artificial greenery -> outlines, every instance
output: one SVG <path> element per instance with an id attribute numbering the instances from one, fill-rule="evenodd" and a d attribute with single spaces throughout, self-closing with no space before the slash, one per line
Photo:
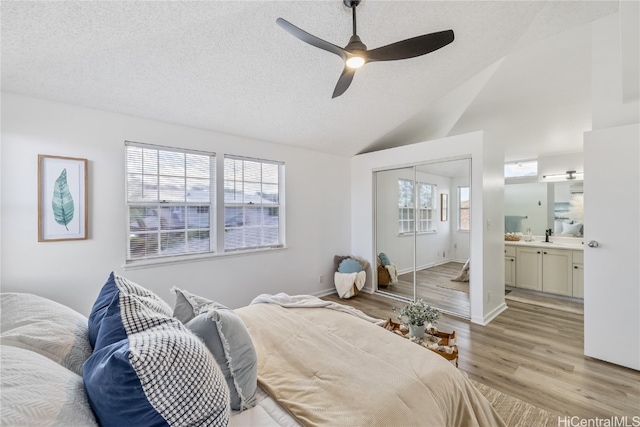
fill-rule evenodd
<path id="1" fill-rule="evenodd" d="M 399 309 L 395 309 L 398 315 L 398 319 L 403 323 L 419 326 L 423 326 L 427 323 L 436 324 L 440 316 L 440 312 L 435 308 L 429 305 L 422 299 L 418 299 Z"/>

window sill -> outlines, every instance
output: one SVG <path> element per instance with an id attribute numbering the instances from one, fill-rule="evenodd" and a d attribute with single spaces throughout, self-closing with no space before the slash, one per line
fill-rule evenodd
<path id="1" fill-rule="evenodd" d="M 435 230 L 430 230 L 432 231 L 428 231 L 418 232 L 414 234 L 420 235 L 435 234 L 438 232 Z M 413 231 L 408 233 L 399 233 L 398 236 L 401 237 L 409 237 L 414 235 Z"/>
<path id="2" fill-rule="evenodd" d="M 269 252 L 287 250 L 286 246 L 281 247 L 253 249 L 251 250 L 243 250 L 221 253 L 209 253 L 156 258 L 150 259 L 126 261 L 123 267 L 124 271 L 158 267 L 159 266 L 164 266 L 206 261 L 224 258 L 249 255 Z"/>

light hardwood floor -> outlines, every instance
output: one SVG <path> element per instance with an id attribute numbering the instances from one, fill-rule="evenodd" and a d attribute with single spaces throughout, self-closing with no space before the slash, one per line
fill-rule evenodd
<path id="1" fill-rule="evenodd" d="M 430 304 L 446 312 L 453 313 L 466 318 L 470 318 L 470 301 L 469 294 L 455 290 L 448 289 L 444 286 L 456 282 L 451 282 L 451 279 L 457 277 L 460 273 L 464 265 L 463 263 L 453 262 L 443 264 L 426 269 L 420 270 L 416 272 L 416 293 L 418 298 L 422 298 Z M 413 287 L 413 273 L 407 273 L 399 275 L 397 284 L 392 284 L 381 290 L 387 293 L 398 296 L 412 298 L 414 294 Z"/>
<path id="2" fill-rule="evenodd" d="M 583 316 L 528 304 L 508 301 L 509 308 L 488 325 L 483 327 L 453 316 L 443 315 L 437 325 L 442 330 L 456 330 L 460 355 L 460 369 L 466 371 L 472 379 L 558 415 L 579 417 L 583 419 L 606 418 L 617 416 L 640 417 L 640 372 L 583 356 Z M 394 317 L 392 307 L 400 307 L 403 303 L 375 294 L 362 293 L 349 300 L 340 300 L 336 293 L 323 298 L 353 306 L 372 316 L 383 318 Z M 616 350 L 615 343 L 607 342 L 607 337 L 603 337 L 603 345 L 610 346 L 612 351 Z"/>

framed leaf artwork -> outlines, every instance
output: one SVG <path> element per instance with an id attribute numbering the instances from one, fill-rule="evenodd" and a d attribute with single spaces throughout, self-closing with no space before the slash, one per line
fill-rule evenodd
<path id="1" fill-rule="evenodd" d="M 88 177 L 87 172 L 87 159 L 44 155 L 38 155 L 38 242 L 46 242 L 68 240 L 80 240 L 87 239 L 87 223 L 88 219 L 87 198 Z"/>

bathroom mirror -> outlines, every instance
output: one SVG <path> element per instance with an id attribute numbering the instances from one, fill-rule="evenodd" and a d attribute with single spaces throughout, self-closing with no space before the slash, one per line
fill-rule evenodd
<path id="1" fill-rule="evenodd" d="M 578 180 L 569 181 L 514 183 L 506 183 L 505 188 L 505 232 L 521 232 L 525 234 L 529 228 L 532 235 L 544 236 L 547 229 L 551 229 L 556 236 L 582 238 L 584 233 L 583 214 L 583 182 Z"/>

